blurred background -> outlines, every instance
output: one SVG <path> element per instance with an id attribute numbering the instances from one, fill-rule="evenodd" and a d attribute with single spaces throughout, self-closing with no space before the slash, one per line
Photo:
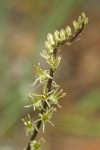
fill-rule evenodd
<path id="1" fill-rule="evenodd" d="M 46 38 L 48 32 L 54 32 L 57 28 L 58 30 L 66 27 L 66 25 L 71 25 L 73 20 L 77 19 L 80 14 L 84 11 L 89 18 L 89 23 L 88 27 L 84 31 L 79 40 L 75 42 L 70 46 L 62 47 L 62 54 L 63 58 L 60 66 L 55 75 L 55 79 L 67 93 L 67 96 L 60 101 L 62 108 L 54 115 L 53 122 L 56 125 L 53 127 L 47 124 L 46 134 L 43 135 L 47 139 L 44 148 L 42 149 L 51 150 L 100 150 L 100 1 L 98 0 L 44 0 L 40 1 L 30 0 L 0 0 L 0 150 L 22 150 L 27 144 L 29 140 L 29 137 L 26 137 L 23 124 L 21 118 L 25 116 L 25 115 L 32 110 L 24 108 L 24 106 L 28 101 L 27 94 L 34 89 L 30 86 L 34 80 L 33 65 L 39 62 L 45 67 L 45 61 L 41 59 L 39 54 L 44 46 L 44 42 Z"/>

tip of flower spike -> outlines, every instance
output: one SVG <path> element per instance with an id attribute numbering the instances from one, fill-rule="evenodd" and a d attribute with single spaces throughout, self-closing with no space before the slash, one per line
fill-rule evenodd
<path id="1" fill-rule="evenodd" d="M 88 22 L 89 22 L 88 18 L 84 12 L 83 11 L 81 15 L 85 26 L 87 26 Z"/>
<path id="2" fill-rule="evenodd" d="M 81 15 L 83 17 L 81 18 L 86 18 L 86 15 L 83 11 Z"/>

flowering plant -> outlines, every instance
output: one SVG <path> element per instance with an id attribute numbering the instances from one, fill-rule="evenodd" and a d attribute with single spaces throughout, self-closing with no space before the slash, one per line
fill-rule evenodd
<path id="1" fill-rule="evenodd" d="M 21 120 L 24 122 L 25 128 L 27 135 L 30 134 L 31 134 L 31 138 L 26 149 L 27 150 L 40 150 L 41 148 L 41 143 L 44 141 L 43 138 L 40 138 L 37 142 L 36 138 L 39 131 L 41 124 L 43 128 L 43 134 L 45 131 L 45 127 L 46 123 L 51 123 L 49 124 L 53 125 L 52 120 L 53 113 L 56 111 L 56 106 L 61 107 L 58 100 L 66 95 L 60 87 L 54 80 L 54 73 L 59 66 L 61 59 L 61 55 L 59 52 L 58 48 L 62 45 L 69 45 L 81 34 L 82 30 L 86 27 L 88 23 L 88 19 L 85 14 L 86 13 L 82 13 L 81 16 L 78 17 L 78 21 L 73 21 L 73 23 L 74 33 L 73 33 L 71 28 L 68 25 L 66 28 L 59 31 L 56 30 L 53 34 L 49 33 L 48 33 L 47 37 L 47 41 L 45 43 L 45 47 L 40 54 L 46 61 L 49 65 L 50 69 L 48 70 L 43 70 L 40 64 L 40 63 L 36 66 L 34 66 L 34 69 L 36 74 L 36 78 L 33 84 L 31 85 L 36 86 L 34 85 L 42 86 L 43 91 L 42 89 L 41 95 L 37 90 L 33 93 L 29 93 L 29 98 L 30 104 L 27 106 L 24 107 L 33 107 L 33 111 L 39 110 L 38 119 L 36 120 L 31 119 L 31 116 L 28 114 L 29 115 Z"/>

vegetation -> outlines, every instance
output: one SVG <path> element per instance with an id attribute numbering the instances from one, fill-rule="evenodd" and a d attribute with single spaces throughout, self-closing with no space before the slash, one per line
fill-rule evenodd
<path id="1" fill-rule="evenodd" d="M 86 13 L 82 13 L 81 16 L 78 17 L 78 21 L 73 21 L 73 32 L 69 25 L 66 28 L 59 31 L 56 30 L 53 34 L 49 33 L 48 33 L 47 37 L 47 41 L 45 43 L 45 47 L 40 54 L 46 61 L 49 66 L 50 69 L 43 70 L 39 62 L 37 66 L 34 66 L 35 74 L 36 74 L 36 78 L 32 86 L 36 86 L 36 91 L 35 89 L 34 93 L 29 93 L 28 98 L 29 96 L 29 105 L 24 107 L 33 107 L 33 111 L 38 111 L 38 119 L 34 120 L 33 119 L 29 114 L 24 118 L 21 120 L 24 122 L 26 134 L 31 134 L 31 138 L 26 149 L 27 150 L 39 150 L 41 147 L 41 143 L 45 141 L 43 140 L 45 139 L 41 138 L 38 140 L 36 140 L 37 135 L 39 132 L 40 126 L 42 125 L 43 132 L 44 134 L 45 130 L 46 123 L 50 123 L 53 127 L 52 119 L 53 113 L 56 111 L 57 107 L 61 107 L 58 100 L 66 95 L 60 87 L 54 80 L 54 74 L 56 70 L 57 69 L 58 69 L 62 56 L 61 57 L 61 52 L 59 49 L 60 46 L 65 45 L 70 45 L 73 41 L 77 39 L 77 37 L 81 34 L 82 30 L 86 27 L 88 23 L 88 19 L 85 14 Z M 41 92 L 40 94 L 39 90 L 41 86 Z"/>

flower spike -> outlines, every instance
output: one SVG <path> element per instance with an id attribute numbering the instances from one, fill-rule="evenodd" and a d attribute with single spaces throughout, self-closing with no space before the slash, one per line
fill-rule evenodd
<path id="1" fill-rule="evenodd" d="M 34 93 L 29 93 L 28 97 L 29 99 L 30 104 L 27 106 L 24 107 L 33 107 L 33 111 L 39 112 L 38 113 L 38 119 L 35 120 L 31 119 L 30 115 L 28 113 L 28 116 L 21 120 L 24 122 L 26 132 L 27 136 L 29 133 L 33 135 L 32 136 L 30 142 L 29 142 L 27 147 L 26 150 L 40 150 L 41 146 L 41 142 L 43 142 L 43 141 L 40 137 L 40 140 L 36 140 L 36 137 L 41 126 L 42 125 L 43 132 L 44 134 L 45 130 L 46 123 L 50 123 L 53 127 L 52 118 L 53 114 L 56 110 L 57 106 L 60 107 L 59 100 L 66 95 L 60 87 L 55 81 L 54 78 L 54 74 L 57 68 L 59 67 L 60 63 L 62 57 L 60 52 L 59 47 L 63 45 L 69 45 L 74 41 L 76 40 L 88 23 L 88 19 L 85 13 L 83 11 L 82 14 L 79 16 L 77 21 L 74 20 L 73 23 L 73 28 L 72 30 L 70 26 L 66 26 L 65 29 L 61 29 L 60 31 L 57 30 L 53 32 L 55 33 L 49 33 L 47 34 L 47 38 L 44 44 L 44 48 L 40 54 L 46 61 L 50 69 L 44 70 L 42 68 L 39 62 L 37 66 L 34 66 L 34 68 L 36 76 L 35 75 L 36 78 L 33 84 L 33 85 L 37 85 L 37 89 L 38 88 L 40 87 L 39 92 L 39 94 L 36 89 Z"/>

